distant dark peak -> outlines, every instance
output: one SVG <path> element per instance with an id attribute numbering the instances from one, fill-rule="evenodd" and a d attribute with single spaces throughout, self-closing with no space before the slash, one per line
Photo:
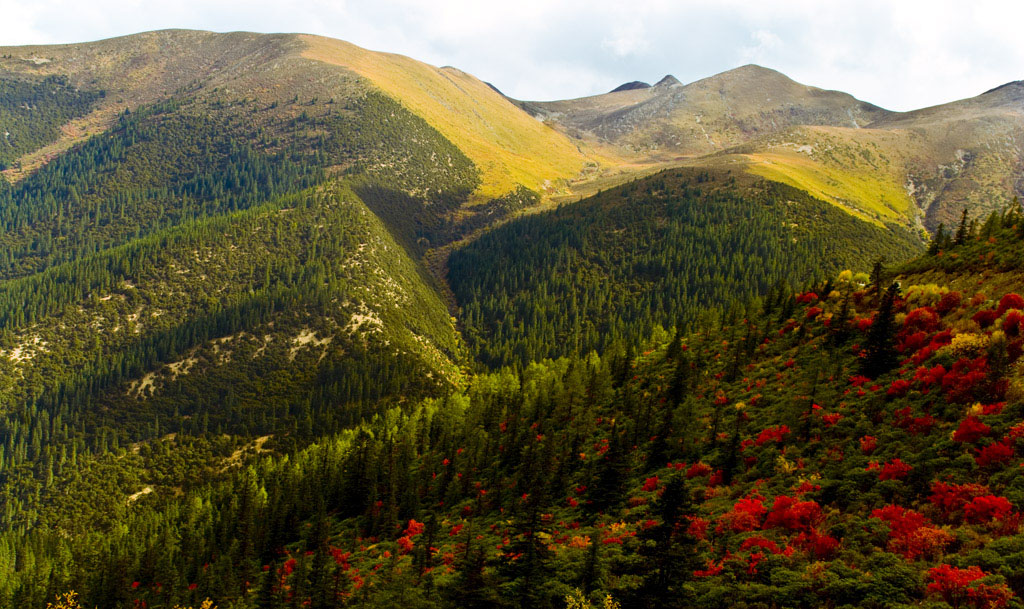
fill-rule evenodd
<path id="1" fill-rule="evenodd" d="M 617 92 L 633 90 L 650 88 L 652 86 L 647 83 L 639 81 L 633 81 L 622 84 L 611 91 L 612 93 Z"/>
<path id="2" fill-rule="evenodd" d="M 671 75 L 667 75 L 659 81 L 653 86 L 660 87 L 680 86 L 683 84 L 677 79 Z"/>
<path id="3" fill-rule="evenodd" d="M 984 92 L 983 95 L 1009 88 L 1024 88 L 1024 80 L 1017 81 L 1012 81 L 996 87 Z"/>
<path id="4" fill-rule="evenodd" d="M 484 82 L 485 86 L 486 85 L 496 92 L 504 97 L 504 94 L 495 86 L 489 82 L 485 81 Z"/>

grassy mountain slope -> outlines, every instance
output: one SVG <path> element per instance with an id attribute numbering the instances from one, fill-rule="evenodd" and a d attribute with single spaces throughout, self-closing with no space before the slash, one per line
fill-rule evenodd
<path id="1" fill-rule="evenodd" d="M 587 98 L 554 102 L 524 102 L 525 107 L 555 121 L 576 132 L 616 143 L 643 155 L 704 154 L 732 147 L 762 135 L 798 125 L 863 126 L 889 113 L 841 92 L 822 90 L 796 83 L 778 72 L 755 65 L 748 65 L 685 85 L 668 76 L 653 87 L 616 92 Z"/>
<path id="2" fill-rule="evenodd" d="M 686 85 L 669 77 L 653 87 L 620 91 L 587 98 L 554 102 L 521 102 L 522 106 L 582 141 L 598 141 L 617 145 L 627 157 L 649 161 L 671 161 L 692 166 L 741 169 L 800 188 L 865 219 L 922 225 L 934 231 L 939 223 L 951 224 L 965 205 L 976 218 L 1001 208 L 1023 192 L 1021 83 L 1010 83 L 974 98 L 911 112 L 888 112 L 842 93 L 803 86 L 774 71 L 754 66 L 746 66 Z"/>
<path id="3" fill-rule="evenodd" d="M 535 191 L 551 191 L 560 188 L 559 182 L 576 177 L 587 168 L 595 169 L 597 157 L 588 156 L 565 136 L 530 117 L 485 83 L 470 75 L 451 67 L 436 68 L 403 56 L 369 51 L 339 40 L 304 35 L 301 40 L 307 45 L 302 56 L 331 64 L 340 65 L 362 76 L 423 118 L 464 152 L 482 171 L 482 182 L 477 194 L 479 199 L 487 200 L 512 192 L 519 184 Z"/>

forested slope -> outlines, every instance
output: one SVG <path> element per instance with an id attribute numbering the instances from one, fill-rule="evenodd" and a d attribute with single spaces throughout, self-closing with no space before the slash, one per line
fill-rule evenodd
<path id="1" fill-rule="evenodd" d="M 880 227 L 859 220 L 794 188 L 771 182 L 752 184 L 727 174 L 685 170 L 669 170 L 549 212 L 527 216 L 493 230 L 450 256 L 448 280 L 459 301 L 467 343 L 479 358 L 489 365 L 523 364 L 545 358 L 604 349 L 619 339 L 645 335 L 657 324 L 664 328 L 693 323 L 702 313 L 767 293 L 770 289 L 804 283 L 848 267 L 867 271 L 877 259 L 903 260 L 921 250 L 920 237 L 896 226 Z"/>
<path id="2" fill-rule="evenodd" d="M 294 606 L 557 607 L 575 587 L 594 600 L 610 593 L 626 607 L 1017 607 L 1024 588 L 1020 508 L 1024 499 L 1018 451 L 1023 433 L 1021 350 L 1024 301 L 999 265 L 1020 250 L 1024 217 L 1013 211 L 892 274 L 885 271 L 867 286 L 845 272 L 806 291 L 784 293 L 719 316 L 689 333 L 594 354 L 476 376 L 465 390 L 389 410 L 362 425 L 287 456 L 259 456 L 207 485 L 192 485 L 182 498 L 161 492 L 140 496 L 124 514 L 124 524 L 90 538 L 75 535 L 58 522 L 6 537 L 4 560 L 16 566 L 4 584 L 12 606 L 40 606 L 48 594 L 74 587 L 89 606 L 160 606 L 212 597 L 224 606 L 273 608 Z M 106 467 L 130 477 L 142 464 L 166 464 L 167 441 L 152 443 Z M 178 436 L 195 471 L 231 449 Z M 971 284 L 971 292 L 927 282 L 938 273 Z M 965 260 L 984 278 L 962 276 L 948 260 Z"/>

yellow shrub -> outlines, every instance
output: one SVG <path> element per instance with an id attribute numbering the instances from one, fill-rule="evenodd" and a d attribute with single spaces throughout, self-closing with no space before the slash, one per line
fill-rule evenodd
<path id="1" fill-rule="evenodd" d="M 609 595 L 605 596 L 599 608 L 594 606 L 585 596 L 580 589 L 575 589 L 573 592 L 565 597 L 566 605 L 566 609 L 620 609 L 620 605 Z"/>
<path id="2" fill-rule="evenodd" d="M 980 354 L 986 351 L 990 343 L 990 338 L 985 335 L 970 333 L 963 333 L 954 335 L 950 344 L 943 347 L 938 353 L 948 354 L 956 358 L 971 357 L 976 357 Z"/>

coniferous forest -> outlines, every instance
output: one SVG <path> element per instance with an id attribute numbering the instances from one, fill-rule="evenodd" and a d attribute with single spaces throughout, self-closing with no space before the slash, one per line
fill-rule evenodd
<path id="1" fill-rule="evenodd" d="M 608 187 L 566 203 L 570 180 L 536 187 L 493 181 L 502 155 L 470 145 L 421 106 L 347 72 L 308 71 L 289 83 L 191 78 L 130 105 L 130 86 L 107 91 L 100 78 L 58 74 L 45 58 L 18 72 L 0 56 L 0 424 L 0 609 L 570 608 L 1020 609 L 1024 602 L 1024 214 L 1018 201 L 986 215 L 965 207 L 958 224 L 926 233 L 919 217 L 909 222 L 726 165 L 654 169 L 642 177 L 601 174 Z M 86 136 L 69 127 L 99 120 L 110 113 L 102 128 Z M 249 79 L 251 67 L 224 62 Z"/>

